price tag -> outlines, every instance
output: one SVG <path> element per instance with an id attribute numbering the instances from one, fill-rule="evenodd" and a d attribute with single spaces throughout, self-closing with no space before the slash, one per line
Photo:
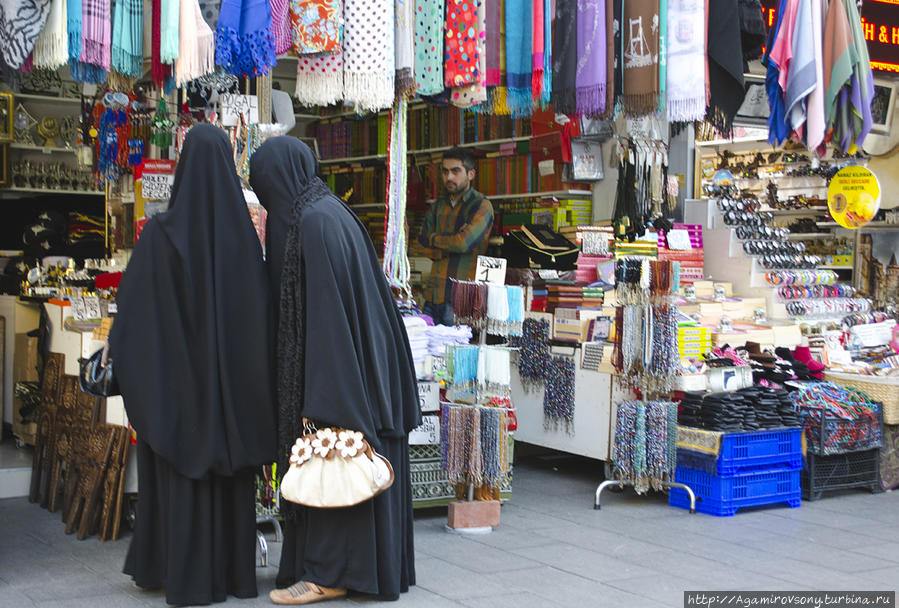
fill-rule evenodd
<path id="1" fill-rule="evenodd" d="M 559 279 L 558 270 L 548 269 L 538 269 L 538 276 L 542 279 L 546 280 L 547 279 Z"/>
<path id="2" fill-rule="evenodd" d="M 99 298 L 94 296 L 83 297 L 84 302 L 86 319 L 100 319 L 102 316 L 100 305 Z"/>
<path id="3" fill-rule="evenodd" d="M 117 314 L 117 303 L 113 302 L 110 302 L 108 306 L 108 312 L 110 315 L 115 314 Z"/>
<path id="4" fill-rule="evenodd" d="M 679 229 L 674 229 L 666 233 L 667 247 L 672 250 L 692 250 L 692 245 L 690 239 L 689 233 L 687 230 Z"/>
<path id="5" fill-rule="evenodd" d="M 499 258 L 484 256 L 478 256 L 477 261 L 476 275 L 476 280 L 493 284 L 504 285 L 507 265 L 507 260 L 503 258 Z"/>
<path id="6" fill-rule="evenodd" d="M 142 187 L 141 192 L 142 196 L 145 200 L 168 201 L 171 195 L 171 191 L 174 180 L 174 174 L 144 173 L 142 177 Z"/>
<path id="7" fill-rule="evenodd" d="M 412 430 L 409 434 L 409 445 L 435 445 L 440 443 L 440 429 L 439 416 L 422 416 L 422 425 Z"/>
<path id="8" fill-rule="evenodd" d="M 259 123 L 259 113 L 258 98 L 254 95 L 223 94 L 221 97 L 221 113 L 223 126 L 238 126 L 241 113 L 247 117 L 248 124 Z"/>
<path id="9" fill-rule="evenodd" d="M 70 298 L 70 302 L 73 314 L 73 318 L 77 321 L 81 321 L 86 319 L 86 308 L 85 303 L 82 297 L 78 296 Z"/>
<path id="10" fill-rule="evenodd" d="M 549 159 L 538 162 L 538 170 L 541 177 L 554 174 L 555 171 L 554 166 L 554 159 Z"/>

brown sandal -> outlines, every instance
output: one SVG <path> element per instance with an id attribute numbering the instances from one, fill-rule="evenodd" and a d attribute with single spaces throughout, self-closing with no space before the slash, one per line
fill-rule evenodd
<path id="1" fill-rule="evenodd" d="M 340 598 L 346 596 L 346 590 L 342 589 L 328 588 L 304 581 L 301 581 L 284 589 L 276 589 L 271 591 L 269 596 L 273 603 L 283 605 L 300 605 Z"/>

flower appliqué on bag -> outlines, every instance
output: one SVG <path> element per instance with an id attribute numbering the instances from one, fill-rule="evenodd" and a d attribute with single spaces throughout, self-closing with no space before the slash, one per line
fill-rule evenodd
<path id="1" fill-rule="evenodd" d="M 334 448 L 338 450 L 343 458 L 351 458 L 355 456 L 364 449 L 364 438 L 361 432 L 348 431 L 344 430 L 339 433 L 339 439 Z"/>
<path id="2" fill-rule="evenodd" d="M 300 465 L 309 460 L 313 454 L 313 449 L 311 441 L 307 438 L 299 437 L 291 449 L 290 464 Z"/>
<path id="3" fill-rule="evenodd" d="M 311 445 L 315 454 L 323 458 L 325 458 L 334 447 L 338 439 L 337 435 L 332 428 L 326 428 L 317 430 L 315 438 L 312 440 Z"/>

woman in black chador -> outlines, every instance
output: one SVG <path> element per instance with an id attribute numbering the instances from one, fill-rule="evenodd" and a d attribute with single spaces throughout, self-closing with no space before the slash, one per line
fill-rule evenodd
<path id="1" fill-rule="evenodd" d="M 295 138 L 275 137 L 263 144 L 251 158 L 251 184 L 268 214 L 266 237 L 267 262 L 275 311 L 273 329 L 277 336 L 278 470 L 283 476 L 292 444 L 303 431 L 301 419 L 306 416 L 319 426 L 335 426 L 362 432 L 375 450 L 389 459 L 395 473 L 395 483 L 383 494 L 353 507 L 337 509 L 306 508 L 283 501 L 284 539 L 276 590 L 270 596 L 278 604 L 300 604 L 340 597 L 348 591 L 375 595 L 383 599 L 396 599 L 414 583 L 413 531 L 408 433 L 421 422 L 414 370 L 405 328 L 368 234 L 360 221 L 317 175 L 317 163 L 310 148 Z"/>
<path id="2" fill-rule="evenodd" d="M 225 600 L 228 594 L 243 598 L 256 596 L 254 467 L 274 461 L 276 436 L 274 395 L 271 384 L 270 303 L 262 251 L 237 179 L 229 139 L 221 129 L 199 124 L 188 134 L 177 169 L 168 210 L 147 222 L 117 292 L 118 313 L 110 337 L 110 351 L 127 412 L 138 438 L 138 497 L 136 527 L 124 568 L 139 588 L 164 588 L 169 604 L 206 604 Z"/>

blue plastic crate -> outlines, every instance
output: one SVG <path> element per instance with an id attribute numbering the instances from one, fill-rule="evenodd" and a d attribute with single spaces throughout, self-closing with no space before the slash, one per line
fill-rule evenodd
<path id="1" fill-rule="evenodd" d="M 674 479 L 689 486 L 696 495 L 696 511 L 717 516 L 733 516 L 739 508 L 781 503 L 786 503 L 793 508 L 799 507 L 801 502 L 800 469 L 777 468 L 744 472 L 729 476 L 712 475 L 704 471 L 678 466 Z M 672 487 L 669 491 L 669 505 L 685 508 L 689 508 L 689 497 L 685 490 Z"/>
<path id="2" fill-rule="evenodd" d="M 714 461 L 715 457 L 678 449 L 678 466 L 702 470 L 720 475 L 732 475 L 744 471 L 784 467 L 794 469 L 801 469 L 803 460 L 802 453 L 802 429 L 799 427 L 735 433 L 726 433 L 723 437 L 716 465 L 712 468 L 708 461 Z"/>

